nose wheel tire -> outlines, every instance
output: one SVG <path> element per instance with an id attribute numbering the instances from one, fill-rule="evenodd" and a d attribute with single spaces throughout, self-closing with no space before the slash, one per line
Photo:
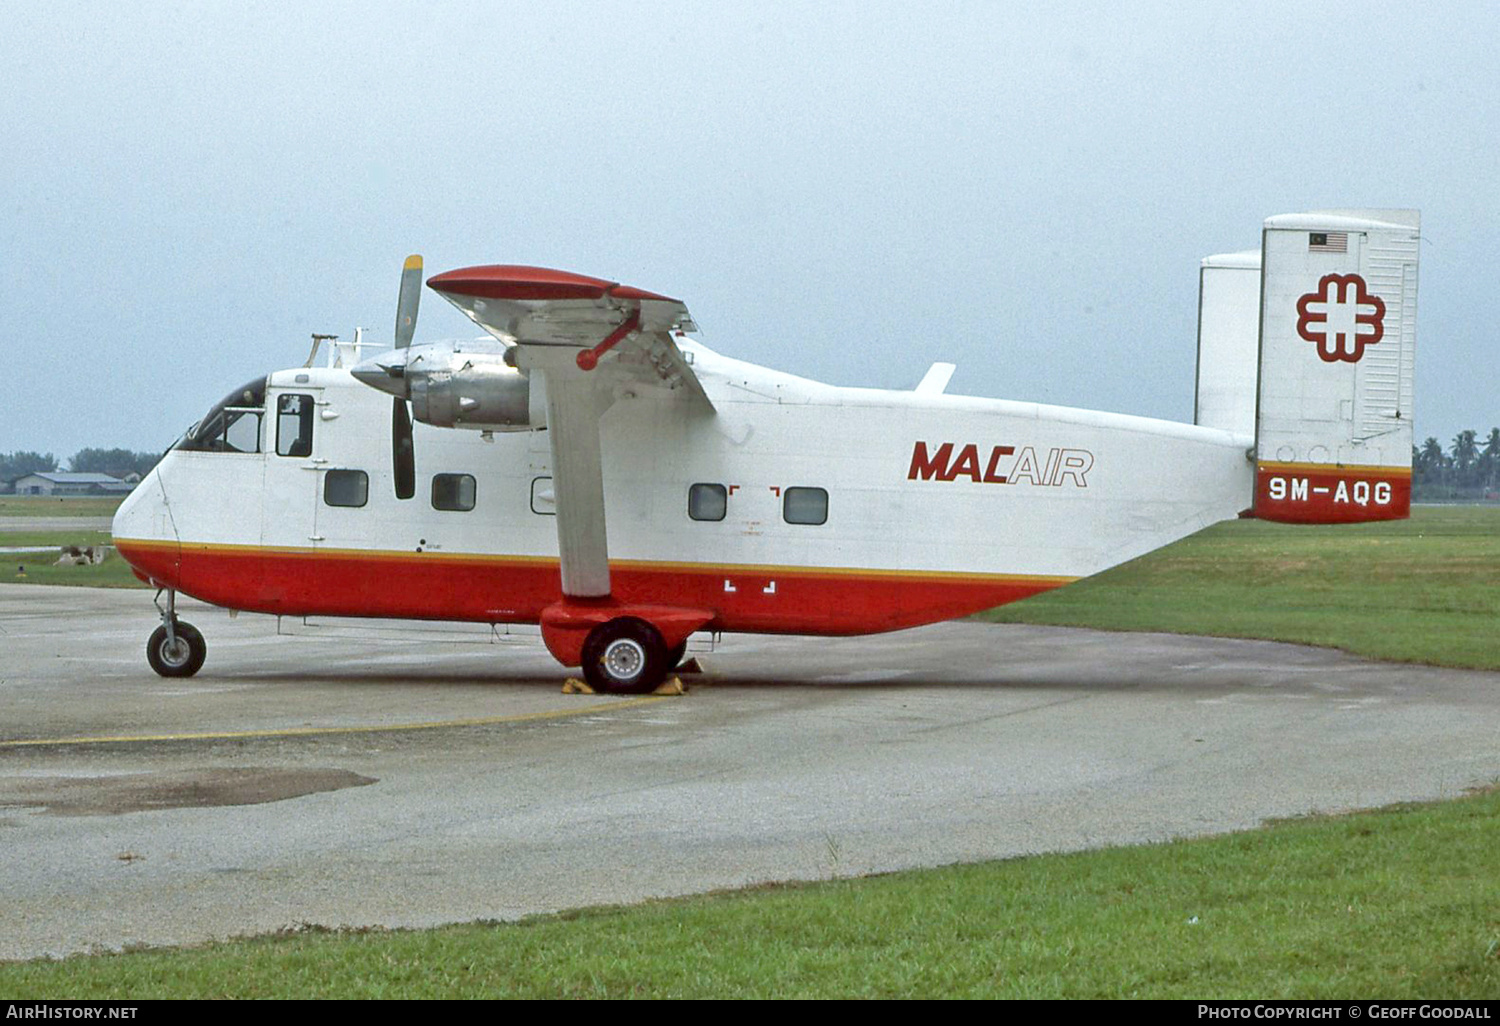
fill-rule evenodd
<path id="1" fill-rule="evenodd" d="M 646 621 L 627 617 L 610 621 L 593 628 L 585 641 L 582 652 L 582 669 L 587 682 L 596 691 L 619 694 L 639 694 L 651 692 L 662 682 L 670 669 L 669 654 L 659 632 Z"/>
<path id="2" fill-rule="evenodd" d="M 175 642 L 169 636 L 165 625 L 157 627 L 148 641 L 146 651 L 148 662 L 155 672 L 164 677 L 190 677 L 200 670 L 206 656 L 206 644 L 200 632 L 190 624 L 179 621 L 174 624 Z"/>

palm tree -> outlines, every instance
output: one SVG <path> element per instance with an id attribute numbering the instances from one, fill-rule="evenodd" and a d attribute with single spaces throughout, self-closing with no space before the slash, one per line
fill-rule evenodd
<path id="1" fill-rule="evenodd" d="M 1494 427 L 1490 432 L 1481 458 L 1486 469 L 1485 477 L 1487 491 L 1494 491 L 1500 483 L 1500 427 Z"/>
<path id="2" fill-rule="evenodd" d="M 1417 464 L 1426 483 L 1433 487 L 1443 486 L 1447 460 L 1441 445 L 1435 437 L 1430 436 L 1424 441 L 1417 459 Z"/>
<path id="3" fill-rule="evenodd" d="M 1471 429 L 1460 432 L 1454 439 L 1451 451 L 1453 463 L 1456 473 L 1456 484 L 1460 487 L 1468 487 L 1474 485 L 1473 472 L 1478 460 L 1478 447 L 1476 443 L 1477 432 Z"/>

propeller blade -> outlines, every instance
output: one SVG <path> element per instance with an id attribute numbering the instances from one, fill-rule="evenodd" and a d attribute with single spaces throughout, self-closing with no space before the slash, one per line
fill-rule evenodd
<path id="1" fill-rule="evenodd" d="M 392 435 L 393 473 L 395 492 L 398 499 L 411 499 L 415 493 L 415 470 L 414 461 L 413 426 L 406 402 L 400 398 L 394 398 L 392 408 Z"/>
<path id="2" fill-rule="evenodd" d="M 398 300 L 394 347 L 400 349 L 408 347 L 412 341 L 417 317 L 420 294 L 423 262 L 421 255 L 413 254 L 406 259 L 403 269 Z"/>

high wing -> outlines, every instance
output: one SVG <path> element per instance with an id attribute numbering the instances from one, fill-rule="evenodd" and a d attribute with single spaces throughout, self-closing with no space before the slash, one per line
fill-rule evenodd
<path id="1" fill-rule="evenodd" d="M 600 425 L 601 418 L 616 401 L 648 392 L 680 397 L 683 416 L 712 415 L 715 411 L 683 352 L 676 345 L 673 332 L 695 330 L 685 305 L 678 300 L 603 280 L 551 269 L 510 265 L 489 265 L 446 272 L 429 279 L 428 285 L 492 335 L 512 347 L 506 358 L 544 388 L 555 495 L 563 596 L 567 599 L 604 599 L 610 596 Z"/>
<path id="2" fill-rule="evenodd" d="M 552 269 L 514 265 L 489 265 L 456 270 L 432 277 L 427 284 L 483 329 L 509 346 L 571 349 L 580 370 L 605 369 L 612 384 L 632 383 L 683 391 L 687 399 L 711 412 L 712 406 L 674 339 L 674 332 L 697 330 L 682 301 L 605 280 Z"/>

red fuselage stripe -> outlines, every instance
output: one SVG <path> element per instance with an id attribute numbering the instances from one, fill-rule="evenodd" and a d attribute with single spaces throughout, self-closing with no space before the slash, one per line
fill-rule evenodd
<path id="1" fill-rule="evenodd" d="M 284 615 L 315 615 L 531 623 L 562 593 L 556 559 L 463 557 L 436 553 L 374 553 L 141 543 L 117 538 L 117 548 L 139 574 L 203 600 L 234 609 Z M 616 563 L 611 565 L 612 594 L 622 603 L 688 606 L 716 611 L 711 629 L 759 633 L 848 634 L 874 633 L 946 620 L 1028 597 L 1067 583 L 1070 578 L 785 568 Z"/>

